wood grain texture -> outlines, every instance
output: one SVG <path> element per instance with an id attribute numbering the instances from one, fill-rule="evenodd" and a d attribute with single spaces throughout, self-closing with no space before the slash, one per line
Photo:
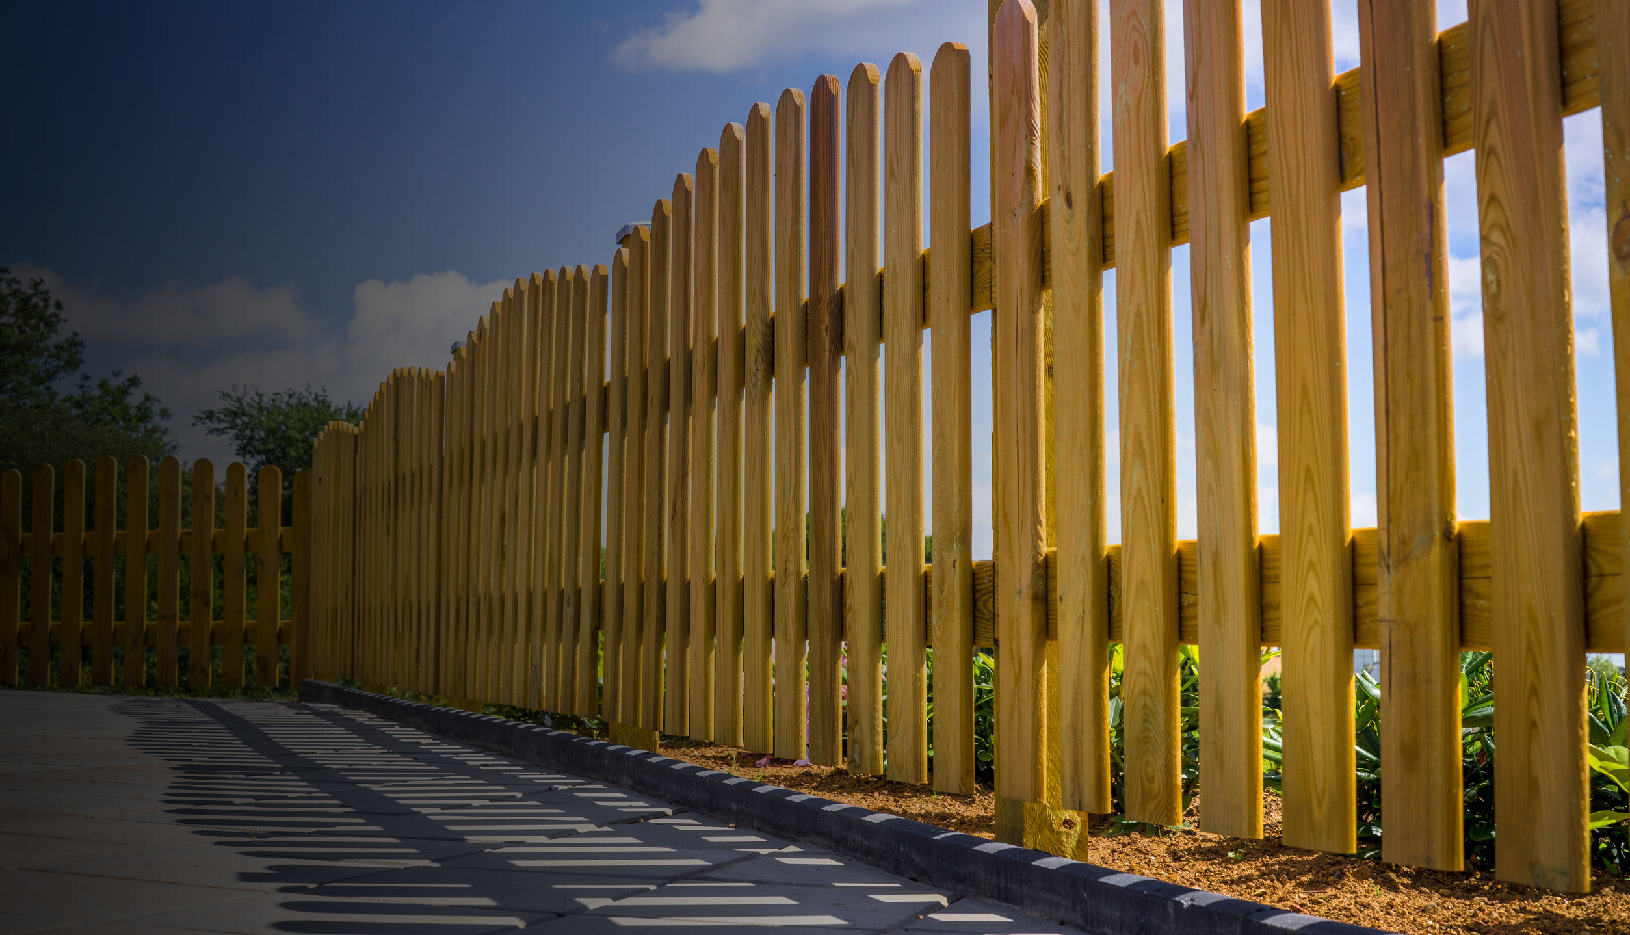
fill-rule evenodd
<path id="1" fill-rule="evenodd" d="M 668 317 L 671 300 L 671 275 L 673 207 L 670 199 L 659 199 L 653 207 L 648 271 L 649 281 L 644 344 L 646 403 L 642 430 L 644 483 L 641 504 L 643 512 L 643 560 L 641 570 L 643 590 L 639 721 L 633 722 L 646 730 L 661 731 L 664 725 L 662 650 L 667 618 L 665 578 L 666 541 L 665 528 L 668 393 L 667 360 Z"/>
<path id="2" fill-rule="evenodd" d="M 116 540 L 118 464 L 113 456 L 102 456 L 96 461 L 95 490 L 95 526 L 90 553 L 93 560 L 92 592 L 93 596 L 91 644 L 92 656 L 91 685 L 102 686 L 112 685 L 113 669 Z"/>
<path id="3" fill-rule="evenodd" d="M 1604 169 L 1604 199 L 1608 237 L 1608 276 L 1614 343 L 1614 365 L 1618 421 L 1621 503 L 1630 503 L 1630 473 L 1622 466 L 1630 464 L 1630 7 L 1612 0 L 1598 0 L 1595 7 Z M 1620 568 L 1630 567 L 1630 540 L 1622 539 L 1621 553 L 1614 564 Z M 1621 645 L 1630 647 L 1630 615 L 1626 615 L 1617 638 Z"/>
<path id="4" fill-rule="evenodd" d="M 690 735 L 688 700 L 690 692 L 690 620 L 688 547 L 691 506 L 689 491 L 689 433 L 691 378 L 690 335 L 692 309 L 694 182 L 692 175 L 680 173 L 672 190 L 673 215 L 670 254 L 670 297 L 667 329 L 668 409 L 665 508 L 666 513 L 664 571 L 666 594 L 664 728 L 670 734 Z"/>
<path id="5" fill-rule="evenodd" d="M 650 301 L 650 264 L 652 248 L 650 227 L 642 225 L 636 229 L 629 243 L 629 307 L 624 338 L 626 386 L 624 397 L 625 429 L 622 508 L 622 619 L 620 680 L 619 723 L 638 725 L 641 715 L 643 603 L 645 451 L 644 425 L 646 408 L 646 323 Z"/>
<path id="6" fill-rule="evenodd" d="M 213 538 L 215 519 L 215 475 L 212 462 L 208 459 L 198 459 L 193 463 L 192 482 L 189 594 L 190 627 L 188 677 L 190 690 L 195 692 L 207 689 L 212 683 L 210 637 L 210 623 L 213 619 Z"/>
<path id="7" fill-rule="evenodd" d="M 1355 847 L 1352 629 L 1345 335 L 1337 125 L 1328 97 L 1332 76 L 1330 11 L 1326 5 L 1270 0 L 1262 5 L 1267 99 L 1275 118 L 1269 124 L 1270 159 L 1275 187 L 1272 246 L 1279 453 L 1283 615 L 1284 767 L 1284 841 L 1294 846 L 1351 854 Z"/>
<path id="8" fill-rule="evenodd" d="M 719 152 L 711 148 L 700 151 L 695 168 L 695 218 L 692 230 L 693 257 L 691 330 L 689 339 L 691 363 L 689 457 L 688 477 L 691 488 L 691 509 L 687 553 L 691 631 L 688 664 L 690 679 L 687 700 L 689 732 L 695 738 L 713 741 L 717 733 L 714 722 L 717 609 L 715 542 L 715 461 L 714 432 L 717 408 L 718 358 L 718 259 Z"/>
<path id="9" fill-rule="evenodd" d="M 998 314 L 994 320 L 995 417 L 1004 434 L 995 456 L 995 549 L 1004 577 L 997 585 L 997 631 L 1003 647 L 997 658 L 997 795 L 1011 800 L 1042 801 L 1045 791 L 1044 706 L 1038 690 L 1046 676 L 1046 594 L 1043 406 L 1044 358 L 1038 206 L 1042 197 L 1037 15 L 1028 0 L 1004 0 L 992 33 L 992 87 L 994 238 Z"/>
<path id="10" fill-rule="evenodd" d="M 120 644 L 124 650 L 122 671 L 117 675 L 119 684 L 137 686 L 146 684 L 145 645 L 144 635 L 149 593 L 149 582 L 147 536 L 149 527 L 150 491 L 150 462 L 144 455 L 131 457 L 126 468 L 126 506 L 124 552 L 126 573 L 124 579 L 124 613 Z"/>
<path id="11" fill-rule="evenodd" d="M 1403 816 L 1383 838 L 1383 855 L 1388 862 L 1456 871 L 1463 869 L 1463 816 L 1459 674 L 1459 585 L 1455 544 L 1456 519 L 1450 317 L 1435 3 L 1365 0 L 1359 4 L 1361 43 L 1367 67 L 1362 70 L 1375 372 L 1378 514 L 1377 608 L 1382 654 L 1382 792 L 1389 813 Z"/>
<path id="12" fill-rule="evenodd" d="M 1169 227 L 1169 181 L 1166 170 L 1166 103 L 1163 4 L 1160 0 L 1130 0 L 1111 9 L 1112 79 L 1117 89 L 1113 115 L 1117 194 L 1117 310 L 1122 541 L 1120 593 L 1125 604 L 1123 697 L 1126 770 L 1126 816 L 1132 819 L 1170 825 L 1180 820 L 1177 565 L 1175 525 L 1175 469 L 1174 386 Z"/>
<path id="13" fill-rule="evenodd" d="M 1584 685 L 1579 659 L 1585 648 L 1573 341 L 1557 29 L 1556 0 L 1527 0 L 1519 3 L 1473 2 L 1470 7 L 1472 82 L 1487 382 L 1493 586 L 1493 649 L 1502 673 L 1496 688 L 1496 874 L 1502 880 L 1571 892 L 1589 891 Z"/>
<path id="14" fill-rule="evenodd" d="M 743 746 L 752 751 L 771 752 L 774 745 L 773 695 L 770 672 L 773 629 L 771 438 L 772 381 L 775 363 L 775 337 L 771 318 L 774 287 L 773 168 L 770 106 L 760 103 L 750 110 L 745 128 L 744 265 L 744 359 L 742 544 L 744 646 L 743 655 Z"/>
<path id="15" fill-rule="evenodd" d="M 925 316 L 921 255 L 923 221 L 922 68 L 915 54 L 899 53 L 889 64 L 884 90 L 884 257 L 886 274 L 883 284 L 885 483 L 886 542 L 884 560 L 895 571 L 884 578 L 885 638 L 888 654 L 886 710 L 888 721 L 886 777 L 894 781 L 920 783 L 928 781 L 926 711 L 927 704 L 923 525 L 922 326 Z"/>
<path id="16" fill-rule="evenodd" d="M 1051 200 L 1060 207 L 1047 218 L 1053 253 L 1055 445 L 1069 455 L 1057 464 L 1057 575 L 1048 579 L 1059 609 L 1060 801 L 1064 808 L 1102 813 L 1110 810 L 1109 679 L 1109 598 L 1106 515 L 1102 276 L 1102 200 L 1098 193 L 1100 154 L 1098 92 L 1100 26 L 1096 2 L 1056 2 L 1049 21 L 1048 155 Z M 970 562 L 967 598 L 972 618 L 972 578 Z"/>
<path id="17" fill-rule="evenodd" d="M 435 694 L 446 694 L 442 674 L 451 651 L 447 643 L 450 620 L 446 611 L 447 573 L 452 563 L 447 545 L 445 511 L 444 507 L 446 459 L 450 456 L 448 440 L 448 371 L 437 371 L 434 376 L 430 404 L 430 436 L 427 442 L 430 459 L 429 496 L 430 523 L 429 530 L 431 568 L 427 572 L 434 628 L 430 650 L 435 654 L 429 667 L 430 691 Z M 308 551 L 308 562 L 314 572 L 316 567 L 314 556 Z M 315 474 L 305 481 L 314 488 Z"/>
<path id="18" fill-rule="evenodd" d="M 881 775 L 884 771 L 882 654 L 883 648 L 883 593 L 881 519 L 880 364 L 882 349 L 882 278 L 879 266 L 881 238 L 881 74 L 874 64 L 859 64 L 851 73 L 846 90 L 847 115 L 845 185 L 845 266 L 849 278 L 844 293 L 846 496 L 844 543 L 844 605 L 848 687 L 848 770 L 861 775 Z"/>
<path id="19" fill-rule="evenodd" d="M 608 698 L 613 682 L 603 662 L 610 658 L 611 643 L 600 644 L 596 633 L 601 616 L 602 555 L 609 557 L 609 551 L 602 548 L 602 492 L 605 479 L 603 441 L 607 419 L 600 384 L 606 369 L 606 329 L 608 306 L 608 269 L 597 264 L 589 277 L 588 306 L 583 320 L 585 337 L 584 377 L 586 384 L 581 441 L 582 445 L 581 490 L 584 496 L 579 543 L 581 553 L 578 565 L 579 616 L 577 621 L 579 650 L 574 713 L 581 717 L 605 717 L 601 694 Z M 619 248 L 614 263 L 618 278 L 626 280 L 626 254 Z"/>
<path id="20" fill-rule="evenodd" d="M 84 531 L 86 527 L 86 469 L 83 461 L 74 458 L 65 465 L 63 483 L 63 547 L 60 551 L 61 558 L 59 619 L 62 623 L 58 668 L 58 687 L 79 688 L 82 680 L 82 631 L 84 611 Z"/>
<path id="21" fill-rule="evenodd" d="M 626 723 L 628 717 L 623 710 L 623 660 L 625 616 L 623 612 L 624 508 L 627 430 L 626 418 L 627 402 L 626 354 L 636 272 L 632 259 L 632 244 L 641 239 L 637 230 L 626 237 L 612 257 L 608 344 L 609 378 L 607 397 L 607 439 L 605 560 L 604 585 L 601 595 L 603 628 L 602 647 L 603 716 L 609 721 Z"/>
<path id="22" fill-rule="evenodd" d="M 579 265 L 575 270 L 569 321 L 569 353 L 562 387 L 566 426 L 562 441 L 562 545 L 559 560 L 562 592 L 561 637 L 564 647 L 560 663 L 560 690 L 556 697 L 557 711 L 577 714 L 584 691 L 578 680 L 595 677 L 596 667 L 583 665 L 589 651 L 581 626 L 581 565 L 590 551 L 583 537 L 582 512 L 598 509 L 598 485 L 591 490 L 583 485 L 586 360 L 590 304 L 591 274 L 588 267 Z M 599 384 L 603 369 L 594 372 L 589 384 Z M 598 448 L 598 432 L 592 437 Z"/>
<path id="23" fill-rule="evenodd" d="M 774 330 L 774 571 L 775 732 L 773 753 L 785 759 L 804 759 L 807 745 L 805 556 L 806 552 L 805 428 L 806 342 L 804 295 L 805 251 L 805 97 L 799 89 L 786 89 L 778 100 L 775 117 L 774 309 L 778 326 Z"/>
<path id="24" fill-rule="evenodd" d="M 246 565 L 245 546 L 247 535 L 247 472 L 243 462 L 233 462 L 227 466 L 224 488 L 224 534 L 221 621 L 224 632 L 222 677 L 221 684 L 228 688 L 241 688 L 244 684 L 245 572 Z M 276 614 L 270 626 L 261 628 L 270 630 L 275 634 Z"/>
<path id="25" fill-rule="evenodd" d="M 839 392 L 843 339 L 844 311 L 841 291 L 840 164 L 840 85 L 835 75 L 817 77 L 809 95 L 808 318 L 807 322 L 808 388 L 808 624 L 809 759 L 816 765 L 843 765 L 841 541 L 842 485 L 842 430 Z"/>
<path id="26" fill-rule="evenodd" d="M 936 651 L 932 690 L 935 703 L 932 743 L 934 751 L 933 786 L 936 791 L 962 794 L 974 792 L 973 597 L 972 432 L 971 320 L 966 313 L 971 285 L 969 230 L 971 207 L 971 67 L 967 47 L 945 42 L 936 53 L 930 72 L 930 236 L 941 260 L 930 268 L 928 316 L 933 330 L 932 379 L 932 525 L 934 541 L 929 641 Z"/>
<path id="27" fill-rule="evenodd" d="M 1201 801 L 1200 827 L 1213 832 L 1247 838 L 1262 837 L 1262 787 L 1259 571 L 1257 567 L 1257 480 L 1250 256 L 1248 147 L 1245 129 L 1244 27 L 1239 0 L 1184 0 L 1187 87 L 1189 227 L 1198 477 L 1200 656 L 1207 662 L 1199 704 L 1201 759 L 1206 765 L 1206 795 Z"/>
<path id="28" fill-rule="evenodd" d="M 742 523 L 743 465 L 743 391 L 745 375 L 743 320 L 744 304 L 744 229 L 745 128 L 732 122 L 724 127 L 720 136 L 719 239 L 717 298 L 719 337 L 718 347 L 717 518 L 718 614 L 715 671 L 715 741 L 734 746 L 743 746 L 743 570 L 744 540 Z"/>

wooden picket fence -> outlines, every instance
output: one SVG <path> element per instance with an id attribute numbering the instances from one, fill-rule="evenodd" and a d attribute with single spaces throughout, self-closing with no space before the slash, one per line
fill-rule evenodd
<path id="1" fill-rule="evenodd" d="M 1186 0 L 1188 140 L 1168 145 L 1162 0 L 1115 0 L 1106 26 L 1094 0 L 1051 0 L 1045 24 L 1026 0 L 1006 0 L 991 19 L 992 224 L 971 231 L 971 63 L 965 46 L 944 44 L 927 71 L 908 53 L 751 107 L 622 240 L 606 266 L 563 267 L 514 282 L 443 371 L 400 370 L 381 386 L 359 427 L 335 423 L 320 436 L 292 529 L 244 529 L 242 469 L 228 473 L 226 530 L 179 529 L 180 464 L 165 460 L 157 532 L 116 533 L 111 513 L 83 529 L 84 467 L 69 466 L 64 532 L 53 534 L 48 493 L 23 534 L 17 474 L 0 485 L 0 637 L 14 678 L 17 637 L 28 642 L 32 683 L 54 644 L 69 682 L 88 641 L 96 683 L 112 680 L 110 644 L 158 647 L 160 683 L 173 684 L 177 644 L 226 646 L 228 679 L 241 679 L 241 645 L 271 646 L 274 629 L 241 620 L 244 554 L 295 553 L 296 615 L 275 636 L 296 644 L 296 673 L 604 719 L 625 743 L 681 734 L 959 793 L 973 788 L 974 650 L 996 651 L 998 836 L 1077 853 L 1084 813 L 1110 810 L 1110 645 L 1121 643 L 1126 817 L 1169 825 L 1181 820 L 1179 644 L 1200 646 L 1201 828 L 1244 838 L 1262 835 L 1260 650 L 1283 649 L 1283 835 L 1287 844 L 1347 854 L 1356 848 L 1352 650 L 1381 649 L 1386 861 L 1454 871 L 1463 864 L 1458 652 L 1494 651 L 1498 876 L 1571 892 L 1589 889 L 1583 656 L 1627 649 L 1626 540 L 1618 512 L 1581 516 L 1562 117 L 1600 106 L 1604 130 L 1614 335 L 1620 361 L 1630 356 L 1630 5 L 1617 0 L 1474 2 L 1471 22 L 1438 34 L 1431 3 L 1361 0 L 1364 68 L 1333 75 L 1330 9 L 1314 0 L 1262 0 L 1267 108 L 1245 112 L 1241 0 Z M 1491 520 L 1456 521 L 1443 156 L 1476 150 L 1488 397 Z M 1379 530 L 1350 529 L 1340 191 L 1367 186 L 1374 332 Z M 1271 215 L 1281 533 L 1259 536 L 1248 222 Z M 1171 248 L 1188 243 L 1192 274 L 1200 538 L 1177 541 Z M 1108 545 L 1102 271 L 1116 267 L 1121 545 Z M 27 623 L 17 620 L 19 567 L 61 558 L 67 596 L 90 555 L 97 582 L 88 639 L 77 597 Z M 210 631 L 180 622 L 175 569 L 189 549 L 196 563 L 224 553 L 231 596 Z M 993 309 L 995 438 L 976 450 L 971 431 L 970 315 Z M 146 577 L 127 583 L 127 626 L 114 626 L 109 558 L 158 556 L 159 619 L 145 622 Z M 973 559 L 973 457 L 993 458 L 995 562 Z M 1115 172 L 1100 174 L 1099 35 L 1109 29 Z M 1621 452 L 1630 459 L 1630 364 L 1618 372 Z M 925 507 L 932 511 L 933 565 L 924 564 Z M 49 585 L 33 574 L 33 608 L 49 605 Z M 930 198 L 922 202 L 926 105 Z M 921 362 L 926 329 L 933 330 L 932 374 Z M 193 496 L 214 496 L 203 462 Z M 193 589 L 192 620 L 214 613 Z M 923 502 L 925 440 L 934 493 Z M 931 646 L 934 719 L 925 718 Z M 145 491 L 145 461 L 127 473 Z"/>
<path id="2" fill-rule="evenodd" d="M 194 461 L 191 471 L 191 528 L 183 528 L 183 465 L 173 456 L 158 465 L 156 517 L 149 458 L 131 457 L 121 478 L 117 459 L 100 457 L 92 480 L 83 461 L 68 461 L 59 484 L 51 464 L 33 469 L 28 531 L 24 531 L 23 477 L 16 469 L 0 474 L 0 685 L 179 687 L 181 648 L 187 648 L 186 689 L 279 688 L 281 646 L 291 646 L 290 670 L 285 689 L 305 675 L 304 631 L 310 566 L 303 533 L 309 526 L 309 471 L 293 477 L 292 526 L 283 526 L 283 487 L 280 469 L 272 465 L 258 471 L 254 501 L 260 526 L 247 526 L 251 498 L 245 464 L 229 464 L 219 490 L 210 460 Z M 246 618 L 251 567 L 257 619 Z M 285 582 L 289 585 L 291 617 L 279 620 Z M 224 496 L 224 526 L 215 527 L 217 494 Z M 221 647 L 219 684 L 213 682 L 215 646 Z M 25 574 L 28 588 L 29 619 L 21 619 Z M 87 511 L 87 484 L 93 480 L 92 509 Z M 246 666 L 246 646 L 254 649 L 254 667 Z M 292 555 L 287 579 L 283 568 L 283 554 Z M 26 667 L 20 666 L 20 648 L 28 651 Z"/>

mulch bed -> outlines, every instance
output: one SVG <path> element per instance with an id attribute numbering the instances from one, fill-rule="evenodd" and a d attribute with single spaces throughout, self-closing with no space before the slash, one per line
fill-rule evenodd
<path id="1" fill-rule="evenodd" d="M 1518 933 L 1630 935 L 1630 881 L 1595 872 L 1591 895 L 1573 896 L 1498 882 L 1490 872 L 1451 873 L 1421 870 L 1287 847 L 1280 843 L 1280 800 L 1275 792 L 1264 793 L 1264 840 L 1246 840 L 1187 830 L 1105 836 L 1114 824 L 1109 816 L 1095 816 L 1089 825 L 1088 859 L 1094 864 L 1343 921 L 1405 932 L 1450 935 L 1504 935 Z M 967 795 L 937 794 L 926 787 L 855 775 L 834 767 L 794 766 L 784 760 L 758 767 L 761 755 L 733 748 L 664 736 L 663 754 L 759 781 L 984 837 L 993 838 L 995 798 L 989 786 Z M 1197 798 L 1187 817 L 1191 825 L 1197 817 Z"/>

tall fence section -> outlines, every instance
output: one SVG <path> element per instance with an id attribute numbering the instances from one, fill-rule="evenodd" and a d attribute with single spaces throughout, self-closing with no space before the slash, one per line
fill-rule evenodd
<path id="1" fill-rule="evenodd" d="M 309 621 L 294 623 L 311 673 L 458 699 L 606 718 L 615 736 L 653 745 L 662 731 L 964 793 L 974 787 L 975 648 L 995 652 L 998 836 L 1069 852 L 1080 843 L 1078 813 L 1111 811 L 1111 722 L 1121 717 L 1126 818 L 1168 825 L 1182 821 L 1180 646 L 1199 646 L 1200 828 L 1240 837 L 1263 835 L 1262 649 L 1280 647 L 1283 666 L 1283 836 L 1286 844 L 1346 854 L 1356 850 L 1353 648 L 1380 649 L 1387 861 L 1450 870 L 1463 867 L 1460 651 L 1494 652 L 1498 875 L 1569 892 L 1589 889 L 1584 654 L 1626 650 L 1625 539 L 1618 512 L 1581 515 L 1562 117 L 1602 107 L 1621 447 L 1630 443 L 1630 4 L 1609 0 L 1473 2 L 1470 22 L 1438 33 L 1431 3 L 1361 0 L 1363 68 L 1334 75 L 1329 6 L 1305 0 L 1262 0 L 1266 108 L 1246 113 L 1240 0 L 1184 2 L 1188 140 L 1169 145 L 1161 0 L 1115 0 L 1105 24 L 1095 2 L 1003 2 L 991 19 L 991 224 L 971 230 L 972 76 L 966 47 L 944 44 L 927 69 L 908 53 L 751 107 L 598 266 L 563 267 L 514 282 L 443 371 L 399 370 L 380 386 L 360 426 L 331 424 L 317 441 L 301 540 L 308 548 Z M 1443 157 L 1475 149 L 1486 359 L 1491 519 L 1457 522 Z M 1351 529 L 1340 192 L 1366 186 L 1374 343 L 1379 529 Z M 1248 222 L 1271 215 L 1280 534 L 1259 536 Z M 1177 541 L 1171 250 L 1189 244 L 1200 538 Z M 210 536 L 178 530 L 170 462 L 160 533 L 125 538 L 173 570 L 179 549 L 270 552 L 271 534 L 244 531 L 241 509 Z M 971 316 L 991 309 L 995 438 L 974 445 Z M 973 458 L 993 459 L 994 562 L 973 559 Z M 16 478 L 4 494 L 8 556 L 78 556 L 78 533 L 18 543 Z M 1100 174 L 1099 38 L 1108 29 L 1115 172 Z M 173 584 L 152 638 L 165 659 L 205 638 L 176 624 Z M 216 627 L 230 653 L 272 631 L 229 618 Z M 1104 348 L 1102 271 L 1113 267 L 1117 347 Z M 1109 545 L 1105 508 L 1119 495 L 1120 545 Z M 1117 359 L 1117 398 L 1105 401 L 1105 354 Z M 1105 489 L 1110 445 L 1118 446 L 1120 491 Z M 1 628 L 44 646 L 46 623 Z M 1108 696 L 1115 643 L 1122 670 L 1118 710 Z M 1105 434 L 1106 405 L 1118 405 L 1118 435 Z M 80 639 L 65 604 L 61 643 Z M 100 602 L 91 642 L 109 639 Z"/>

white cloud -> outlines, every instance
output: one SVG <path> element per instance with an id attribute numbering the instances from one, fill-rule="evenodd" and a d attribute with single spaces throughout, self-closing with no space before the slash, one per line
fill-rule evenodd
<path id="1" fill-rule="evenodd" d="M 952 4 L 943 0 L 700 0 L 694 9 L 666 14 L 660 23 L 642 28 L 621 40 L 611 51 L 611 62 L 624 68 L 727 73 L 767 62 L 814 54 L 839 55 L 886 55 L 898 50 L 902 37 L 921 38 L 917 51 L 926 58 L 942 41 L 962 41 L 982 62 L 985 48 L 985 3 L 966 0 Z"/>
<path id="2" fill-rule="evenodd" d="M 290 285 L 256 289 L 239 275 L 202 287 L 184 290 L 171 283 L 128 302 L 99 290 L 99 280 L 82 285 L 69 284 L 53 270 L 26 262 L 14 265 L 13 273 L 24 281 L 40 278 L 52 295 L 62 301 L 70 320 L 70 327 L 88 341 L 142 341 L 202 344 L 214 341 L 272 340 L 301 341 L 315 330 L 312 321 L 298 305 L 297 291 Z"/>
<path id="3" fill-rule="evenodd" d="M 326 389 L 331 397 L 364 405 L 392 370 L 399 367 L 445 368 L 452 342 L 463 338 L 509 283 L 474 283 L 457 271 L 416 275 L 406 282 L 369 280 L 354 290 L 354 313 L 343 334 L 324 326 L 298 305 L 294 290 L 283 286 L 257 290 L 239 276 L 187 291 L 170 285 L 127 301 L 100 291 L 97 283 L 70 285 L 52 270 L 20 263 L 14 268 L 20 276 L 39 276 L 63 302 L 68 329 L 80 331 L 94 359 L 141 376 L 145 386 L 174 413 L 171 422 L 184 458 L 208 457 L 222 463 L 233 459 L 229 444 L 190 424 L 194 413 L 218 404 L 218 393 L 227 387 L 253 385 L 269 392 L 309 384 Z"/>
<path id="4" fill-rule="evenodd" d="M 1484 335 L 1481 308 L 1481 277 L 1479 256 L 1453 257 L 1448 258 L 1451 311 L 1451 350 L 1454 355 L 1481 358 L 1484 352 Z"/>

